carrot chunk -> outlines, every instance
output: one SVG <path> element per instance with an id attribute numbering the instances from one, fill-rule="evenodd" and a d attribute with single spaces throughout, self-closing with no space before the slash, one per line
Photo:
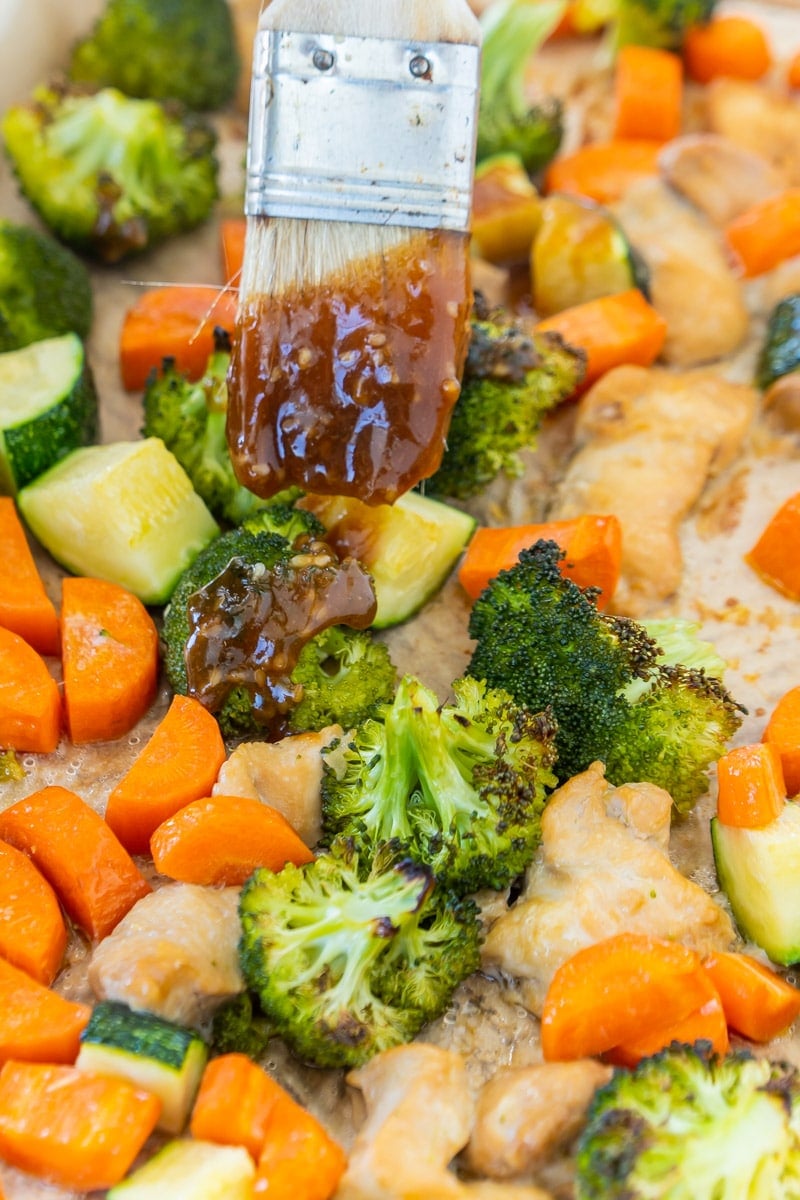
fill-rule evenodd
<path id="1" fill-rule="evenodd" d="M 685 946 L 634 933 L 621 933 L 578 951 L 556 971 L 545 997 L 541 1030 L 543 1056 L 548 1061 L 567 1061 L 587 1056 L 595 1056 L 663 1028 L 666 1022 L 679 1022 L 708 1001 L 708 985 L 699 955 Z"/>
<path id="2" fill-rule="evenodd" d="M 78 1070 L 69 1066 L 8 1061 L 0 1072 L 0 1154 L 9 1164 L 62 1187 L 88 1191 L 109 1188 L 123 1178 L 155 1126 L 161 1104 L 157 1097 L 120 1079 Z"/>
<path id="3" fill-rule="evenodd" d="M 683 91 L 683 66 L 679 56 L 666 50 L 633 44 L 620 47 L 615 65 L 614 88 L 615 108 L 613 138 L 645 139 L 660 142 L 666 142 L 676 137 L 681 131 Z"/>
<path id="4" fill-rule="evenodd" d="M 62 593 L 62 648 L 65 706 L 69 735 L 75 744 L 115 739 L 128 732 L 150 707 L 156 693 L 158 670 L 158 634 L 154 622 L 139 599 L 119 585 L 103 580 L 77 577 L 64 579 Z"/>
<path id="5" fill-rule="evenodd" d="M 254 1191 L 256 1196 L 266 1195 L 271 1200 L 328 1200 L 335 1192 L 346 1165 L 346 1154 L 314 1117 L 287 1094 L 283 1094 L 274 1105 L 268 1119 L 266 1137 L 258 1163 Z"/>
<path id="6" fill-rule="evenodd" d="M 775 746 L 780 756 L 787 796 L 793 797 L 800 793 L 800 685 L 791 689 L 781 697 L 771 715 L 763 735 L 763 740 Z"/>
<path id="7" fill-rule="evenodd" d="M 26 854 L 5 842 L 0 842 L 0 956 L 47 987 L 54 979 L 62 962 L 67 940 L 67 932 L 58 900 L 51 886 Z"/>
<path id="8" fill-rule="evenodd" d="M 790 58 L 787 70 L 787 83 L 790 88 L 794 90 L 800 89 L 800 50 Z"/>
<path id="9" fill-rule="evenodd" d="M 632 184 L 643 177 L 655 176 L 659 173 L 658 159 L 663 143 L 657 140 L 618 138 L 610 141 L 590 143 L 563 157 L 555 159 L 548 167 L 545 176 L 545 192 L 565 192 L 588 197 L 602 204 L 610 204 L 620 199 Z"/>
<path id="10" fill-rule="evenodd" d="M 749 829 L 763 828 L 779 817 L 786 801 L 786 792 L 779 751 L 772 743 L 759 743 L 734 748 L 717 761 L 718 793 L 718 817 L 721 824 Z"/>
<path id="11" fill-rule="evenodd" d="M 596 604 L 601 610 L 606 608 L 612 597 L 619 577 L 621 558 L 622 536 L 619 520 L 613 515 L 586 514 L 573 519 L 509 527 L 479 527 L 470 541 L 458 572 L 458 580 L 473 601 L 499 572 L 514 565 L 521 551 L 541 539 L 554 541 L 566 551 L 566 557 L 560 564 L 562 573 L 583 588 L 591 586 L 601 588 Z"/>
<path id="12" fill-rule="evenodd" d="M 755 21 L 743 15 L 727 14 L 715 16 L 708 23 L 690 26 L 685 33 L 682 50 L 687 73 L 695 82 L 706 83 L 721 76 L 746 80 L 758 80 L 770 69 L 772 58 L 768 39 L 763 28 Z"/>
<path id="13" fill-rule="evenodd" d="M 76 794 L 60 786 L 49 786 L 12 805 L 0 814 L 0 837 L 30 856 L 54 889 L 71 919 L 95 940 L 105 937 L 137 901 L 152 890 L 105 821 Z"/>
<path id="14" fill-rule="evenodd" d="M 153 860 L 158 872 L 181 882 L 205 885 L 241 886 L 258 866 L 278 871 L 288 863 L 300 865 L 313 861 L 314 855 L 280 812 L 255 798 L 215 795 L 189 803 L 156 829 L 150 843 Z"/>
<path id="15" fill-rule="evenodd" d="M 164 357 L 171 357 L 179 370 L 185 372 L 192 379 L 200 379 L 214 346 L 213 328 L 220 326 L 229 331 L 233 331 L 238 303 L 238 292 L 207 286 L 170 286 L 146 291 L 125 315 L 120 336 L 120 366 L 123 384 L 127 390 L 143 390 L 151 370 L 160 368 Z"/>
<path id="16" fill-rule="evenodd" d="M 89 1020 L 91 1009 L 86 1005 L 69 1001 L 56 992 L 32 979 L 28 974 L 0 958 L 0 1060 L 17 1059 L 27 1061 L 58 1063 L 73 1063 L 78 1055 L 80 1034 Z"/>
<path id="17" fill-rule="evenodd" d="M 46 592 L 27 540 L 13 500 L 5 496 L 0 498 L 0 560 L 4 564 L 0 575 L 0 626 L 17 634 L 41 654 L 57 655 L 60 647 L 59 623 L 55 607 Z"/>
<path id="18" fill-rule="evenodd" d="M 56 749 L 59 741 L 61 721 L 61 701 L 57 685 L 43 659 L 23 638 L 7 629 L 0 627 L 0 746 L 21 751 L 49 753 Z"/>
<path id="19" fill-rule="evenodd" d="M 721 1055 L 726 1054 L 729 1048 L 729 1037 L 725 1011 L 720 997 L 713 985 L 709 990 L 709 999 L 687 1016 L 642 1036 L 635 1037 L 614 1048 L 605 1056 L 606 1060 L 618 1066 L 635 1067 L 641 1059 L 657 1053 L 675 1042 L 691 1045 L 698 1041 L 708 1042 L 713 1051 Z"/>
<path id="20" fill-rule="evenodd" d="M 666 338 L 666 322 L 646 300 L 638 289 L 630 289 L 624 292 L 606 296 L 563 310 L 538 323 L 537 331 L 554 331 L 561 334 L 565 341 L 587 352 L 587 365 L 584 387 L 594 382 L 612 368 L 624 364 L 649 365 L 658 357 Z"/>
<path id="21" fill-rule="evenodd" d="M 759 1042 L 767 1042 L 785 1032 L 800 1014 L 800 991 L 756 959 L 744 954 L 718 951 L 706 958 L 703 964 L 720 996 L 728 1025 L 746 1038 Z"/>
<path id="22" fill-rule="evenodd" d="M 725 228 L 724 233 L 728 246 L 739 263 L 745 277 L 754 277 L 769 271 L 784 260 L 800 253 L 800 187 L 793 187 L 770 196 L 754 204 L 731 221 Z"/>
<path id="23" fill-rule="evenodd" d="M 194 698 L 175 695 L 166 714 L 129 770 L 109 795 L 104 818 L 130 854 L 149 853 L 150 838 L 157 827 L 187 804 L 209 794 L 225 758 L 225 746 L 216 718 Z"/>
<path id="24" fill-rule="evenodd" d="M 800 599 L 800 491 L 788 498 L 769 521 L 753 548 L 745 556 L 745 562 L 761 576 L 764 581 L 792 599 Z"/>
<path id="25" fill-rule="evenodd" d="M 244 259 L 245 243 L 247 223 L 246 216 L 222 218 L 219 223 L 219 227 L 224 278 L 227 284 L 238 286 Z"/>
<path id="26" fill-rule="evenodd" d="M 281 1086 L 263 1069 L 244 1054 L 230 1053 L 212 1059 L 206 1066 L 191 1115 L 190 1130 L 193 1138 L 225 1144 L 244 1146 L 255 1160 L 259 1158 L 265 1142 L 270 1115 L 277 1101 L 286 1094 Z M 230 1103 L 235 1096 L 235 1104 Z"/>

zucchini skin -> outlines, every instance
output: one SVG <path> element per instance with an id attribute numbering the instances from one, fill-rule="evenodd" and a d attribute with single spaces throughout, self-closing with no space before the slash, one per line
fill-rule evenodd
<path id="1" fill-rule="evenodd" d="M 6 429 L 2 433 L 5 446 L 5 455 L 15 487 L 20 490 L 77 447 L 93 444 L 99 435 L 98 398 L 93 375 L 88 362 L 84 361 L 83 370 L 69 393 L 49 409 L 30 420 Z"/>
<path id="2" fill-rule="evenodd" d="M 777 379 L 800 368 L 800 293 L 796 293 L 781 300 L 772 311 L 768 320 L 765 338 L 758 358 L 755 381 L 760 390 L 765 390 Z"/>

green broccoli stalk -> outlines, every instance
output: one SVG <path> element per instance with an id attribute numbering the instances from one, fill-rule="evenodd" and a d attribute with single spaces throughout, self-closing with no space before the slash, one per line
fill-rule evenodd
<path id="1" fill-rule="evenodd" d="M 0 352 L 21 348 L 35 342 L 73 332 L 83 339 L 89 334 L 92 318 L 92 293 L 89 275 L 84 265 L 74 254 L 51 237 L 32 228 L 0 219 Z"/>
<path id="2" fill-rule="evenodd" d="M 586 354 L 566 345 L 558 334 L 527 334 L 498 312 L 473 318 L 471 336 L 460 395 L 452 414 L 441 466 L 425 484 L 426 492 L 465 500 L 479 492 L 502 473 L 514 479 L 522 475 L 524 467 L 519 451 L 535 447 L 544 414 L 573 394 L 585 375 Z"/>
<path id="3" fill-rule="evenodd" d="M 324 837 L 348 836 L 367 860 L 384 841 L 400 842 L 412 857 L 430 866 L 438 879 L 461 895 L 486 887 L 503 888 L 528 866 L 541 837 L 540 820 L 547 792 L 556 782 L 552 773 L 554 728 L 547 714 L 534 715 L 514 703 L 506 692 L 466 678 L 454 682 L 454 704 L 440 706 L 434 693 L 411 675 L 402 679 L 392 704 L 357 728 L 344 745 L 333 743 L 323 753 L 322 813 Z"/>
<path id="4" fill-rule="evenodd" d="M 375 640 L 370 633 L 336 625 L 320 633 L 304 646 L 292 674 L 292 681 L 302 688 L 302 699 L 288 714 L 288 725 L 292 732 L 319 730 L 335 722 L 349 729 L 364 720 L 381 704 L 391 699 L 395 689 L 397 672 L 385 645 Z"/>
<path id="5" fill-rule="evenodd" d="M 144 395 L 142 436 L 159 436 L 182 465 L 195 489 L 215 516 L 236 525 L 264 505 L 264 501 L 239 483 L 234 473 L 226 437 L 227 398 L 226 375 L 230 358 L 230 341 L 226 332 L 218 327 L 215 332 L 215 347 L 201 379 L 192 383 L 187 375 L 177 369 L 173 360 L 165 358 L 160 372 L 151 372 Z"/>
<path id="6" fill-rule="evenodd" d="M 800 1076 L 794 1066 L 738 1052 L 719 1059 L 703 1052 L 703 1042 L 691 1047 L 674 1043 L 669 1049 L 641 1061 L 633 1072 L 618 1070 L 610 1082 L 596 1093 L 577 1147 L 576 1200 L 643 1200 L 656 1197 L 677 1200 L 767 1200 L 796 1195 L 800 1170 Z"/>
<path id="7" fill-rule="evenodd" d="M 648 780 L 669 791 L 678 810 L 685 811 L 707 788 L 706 770 L 719 757 L 741 721 L 741 709 L 717 678 L 687 666 L 659 664 L 659 648 L 644 626 L 632 620 L 600 612 L 594 603 L 595 589 L 582 589 L 561 574 L 558 564 L 564 553 L 552 542 L 541 541 L 523 552 L 513 568 L 501 572 L 475 601 L 468 629 L 476 644 L 467 673 L 494 686 L 504 685 L 518 703 L 536 711 L 550 706 L 557 725 L 557 774 L 561 782 L 586 769 L 595 759 L 605 762 L 607 778 L 615 785 Z M 647 684 L 631 701 L 625 691 L 639 679 Z"/>
<path id="8" fill-rule="evenodd" d="M 182 101 L 188 108 L 201 111 L 220 108 L 232 98 L 238 80 L 240 65 L 231 12 L 226 0 L 106 0 L 105 6 L 89 35 L 74 45 L 68 73 L 73 81 L 117 88 L 129 96 L 162 100 L 172 98 Z"/>
<path id="9" fill-rule="evenodd" d="M 211 1053 L 215 1056 L 232 1053 L 244 1054 L 256 1061 L 262 1058 L 275 1031 L 272 1025 L 260 1012 L 250 992 L 244 991 L 224 1002 L 213 1014 L 211 1029 Z"/>
<path id="10" fill-rule="evenodd" d="M 682 47 L 686 32 L 691 26 L 708 23 L 716 7 L 717 0 L 576 0 L 573 19 L 576 29 L 588 33 L 607 25 L 612 51 L 627 43 L 678 51 Z"/>
<path id="11" fill-rule="evenodd" d="M 342 840 L 306 867 L 287 866 L 277 873 L 258 868 L 243 887 L 240 902 L 241 925 L 240 960 L 246 983 L 258 996 L 264 1012 L 295 1053 L 308 1062 L 325 1067 L 358 1066 L 382 1050 L 411 1040 L 425 1023 L 445 1010 L 456 985 L 479 966 L 479 922 L 475 904 L 454 901 L 436 887 L 430 869 L 398 856 L 395 848 L 384 848 L 366 873 L 353 846 Z"/>
<path id="12" fill-rule="evenodd" d="M 216 715 L 224 735 L 231 738 L 283 731 L 295 705 L 307 702 L 296 728 L 310 729 L 317 718 L 325 725 L 337 721 L 349 726 L 352 716 L 367 717 L 374 706 L 392 694 L 395 671 L 386 648 L 362 632 L 352 658 L 355 667 L 359 658 L 369 659 L 369 672 L 356 668 L 349 674 L 347 640 L 357 632 L 343 627 L 340 644 L 321 642 L 321 649 L 310 650 L 309 628 L 323 621 L 314 636 L 324 637 L 328 625 L 368 620 L 372 606 L 359 617 L 348 606 L 362 598 L 374 607 L 374 594 L 367 576 L 352 559 L 340 564 L 328 547 L 317 539 L 321 528 L 315 516 L 284 501 L 272 500 L 238 527 L 221 535 L 206 547 L 179 579 L 165 613 L 162 631 L 165 671 L 175 693 L 197 695 Z M 213 679 L 215 685 L 206 695 L 191 686 L 188 658 L 197 650 L 201 656 L 201 678 Z M 350 594 L 339 619 L 335 592 L 338 584 Z M 299 658 L 287 675 L 283 656 L 288 648 L 297 650 Z M 279 627 L 274 644 L 270 641 L 269 623 Z M 329 676 L 330 658 L 339 659 L 339 668 Z M 273 675 L 270 662 L 282 662 Z"/>
<path id="13" fill-rule="evenodd" d="M 131 99 L 111 87 L 92 94 L 73 88 L 41 87 L 35 91 L 31 102 L 10 107 L 1 125 L 7 152 L 24 195 L 56 236 L 76 249 L 113 263 L 158 241 L 190 229 L 207 219 L 217 195 L 216 135 L 210 125 L 173 102 Z"/>
<path id="14" fill-rule="evenodd" d="M 557 25 L 566 8 L 566 0 L 546 0 L 533 4 L 528 0 L 501 0 L 489 6 L 483 20 L 483 43 L 479 111 L 477 133 L 477 158 L 479 162 L 498 153 L 513 153 L 518 155 L 528 171 L 533 172 L 545 166 L 555 155 L 560 146 L 563 133 L 563 112 L 559 99 L 547 97 L 533 103 L 527 94 L 526 75 L 531 57 Z"/>

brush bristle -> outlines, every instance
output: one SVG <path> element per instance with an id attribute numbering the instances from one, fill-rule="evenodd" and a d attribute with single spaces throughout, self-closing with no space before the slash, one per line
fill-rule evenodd
<path id="1" fill-rule="evenodd" d="M 476 44 L 480 44 L 480 25 L 465 0 L 274 0 L 262 13 L 260 24 L 262 28 L 342 35 Z"/>

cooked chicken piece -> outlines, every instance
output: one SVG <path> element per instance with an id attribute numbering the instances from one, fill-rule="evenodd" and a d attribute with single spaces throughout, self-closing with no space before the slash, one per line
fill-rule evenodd
<path id="1" fill-rule="evenodd" d="M 647 783 L 631 783 L 615 789 L 606 782 L 602 764 L 594 763 L 586 772 L 574 777 L 553 794 L 542 816 L 542 843 L 518 902 L 491 927 L 483 949 L 484 969 L 519 978 L 524 1003 L 539 1016 L 549 984 L 557 968 L 579 950 L 620 932 L 631 931 L 680 942 L 704 953 L 730 947 L 735 937 L 730 917 L 703 889 L 680 874 L 670 863 L 666 848 L 672 800 L 664 790 Z"/>
<path id="2" fill-rule="evenodd" d="M 280 811 L 307 845 L 313 847 L 319 840 L 321 833 L 321 806 L 320 789 L 323 767 L 321 750 L 344 732 L 340 726 L 332 725 L 320 731 L 294 735 L 274 743 L 260 742 L 241 743 L 223 764 L 212 793 L 252 797 Z"/>
<path id="3" fill-rule="evenodd" d="M 782 428 L 792 432 L 800 431 L 800 369 L 789 373 L 779 378 L 769 387 L 764 396 L 764 407 L 775 419 L 776 423 Z"/>
<path id="4" fill-rule="evenodd" d="M 767 89 L 758 83 L 721 77 L 707 85 L 707 119 L 710 130 L 769 160 L 786 178 L 785 186 L 800 185 L 800 104 L 795 100 Z"/>
<path id="5" fill-rule="evenodd" d="M 709 217 L 715 225 L 723 226 L 749 207 L 787 186 L 786 175 L 760 154 L 747 149 L 719 134 L 687 134 L 668 142 L 658 158 L 663 176 L 669 184 Z"/>
<path id="6" fill-rule="evenodd" d="M 581 400 L 575 427 L 576 450 L 555 493 L 550 519 L 572 518 L 588 512 L 617 514 L 623 528 L 621 576 L 613 601 L 616 612 L 642 617 L 677 590 L 681 580 L 682 560 L 679 538 L 680 524 L 701 495 L 705 482 L 734 459 L 757 407 L 755 389 L 727 381 L 707 371 L 673 372 L 662 369 L 623 366 L 606 373 Z"/>
<path id="7" fill-rule="evenodd" d="M 587 1108 L 597 1089 L 611 1078 L 612 1069 L 591 1058 L 565 1063 L 548 1062 L 522 1068 L 501 1068 L 478 1095 L 475 1122 L 466 1152 L 466 1160 L 470 1168 L 479 1174 L 501 1179 L 528 1175 L 560 1149 L 564 1149 L 580 1130 Z"/>
<path id="8" fill-rule="evenodd" d="M 419 1042 L 386 1050 L 348 1076 L 348 1082 L 362 1092 L 368 1115 L 354 1142 L 347 1167 L 336 1194 L 336 1200 L 526 1200 L 547 1200 L 546 1194 L 533 1187 L 508 1187 L 491 1183 L 463 1184 L 447 1167 L 468 1140 L 474 1116 L 474 1104 L 462 1055 Z"/>
<path id="9" fill-rule="evenodd" d="M 150 1012 L 180 1024 L 195 1027 L 203 1023 L 221 1002 L 245 989 L 238 962 L 239 921 L 237 888 L 211 889 L 181 882 L 163 886 L 137 903 L 93 953 L 88 970 L 90 985 L 99 999 L 118 1001 L 136 1010 Z"/>
<path id="10" fill-rule="evenodd" d="M 628 238 L 644 259 L 650 271 L 651 302 L 667 323 L 667 333 L 661 357 L 670 364 L 686 367 L 717 360 L 730 354 L 738 348 L 748 334 L 748 316 L 740 283 L 725 252 L 720 232 L 704 217 L 683 200 L 660 178 L 645 178 L 632 185 L 614 208 Z"/>

